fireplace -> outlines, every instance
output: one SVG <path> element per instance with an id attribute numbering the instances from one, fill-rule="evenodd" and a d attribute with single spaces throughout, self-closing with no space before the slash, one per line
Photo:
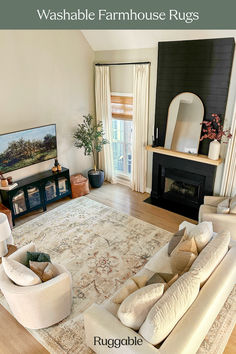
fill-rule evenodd
<path id="1" fill-rule="evenodd" d="M 163 199 L 175 202 L 177 199 L 179 204 L 187 205 L 192 206 L 198 206 L 201 201 L 202 201 L 204 185 L 205 180 L 204 176 L 195 173 L 183 172 L 182 170 L 171 168 L 166 168 L 162 166 L 160 186 L 160 195 Z"/>
<path id="2" fill-rule="evenodd" d="M 174 212 L 196 220 L 198 219 L 198 211 L 200 206 L 203 202 L 204 195 L 212 195 L 215 177 L 216 166 L 208 164 L 172 156 L 157 153 L 153 153 L 153 171 L 152 190 L 151 197 L 146 200 L 147 202 Z"/>

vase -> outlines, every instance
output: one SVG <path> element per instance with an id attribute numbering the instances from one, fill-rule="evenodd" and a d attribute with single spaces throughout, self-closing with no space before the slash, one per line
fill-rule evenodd
<path id="1" fill-rule="evenodd" d="M 215 139 L 215 140 L 210 143 L 209 147 L 208 158 L 212 160 L 217 160 L 219 159 L 220 151 L 221 144 Z"/>

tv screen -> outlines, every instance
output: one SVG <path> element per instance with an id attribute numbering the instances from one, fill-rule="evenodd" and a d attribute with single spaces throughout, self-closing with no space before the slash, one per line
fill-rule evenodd
<path id="1" fill-rule="evenodd" d="M 44 126 L 34 128 L 0 135 L 0 172 L 5 173 L 51 159 L 56 158 L 57 156 L 56 129 L 56 124 Z"/>

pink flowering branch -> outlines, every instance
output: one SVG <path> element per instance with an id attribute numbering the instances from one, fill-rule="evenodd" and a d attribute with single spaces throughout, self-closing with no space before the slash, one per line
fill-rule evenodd
<path id="1" fill-rule="evenodd" d="M 216 140 L 220 142 L 221 142 L 222 138 L 225 137 L 229 140 L 232 136 L 229 129 L 227 130 L 223 130 L 223 126 L 220 121 L 220 117 L 216 114 L 212 114 L 213 119 L 210 121 L 204 121 L 201 123 L 200 123 L 203 127 L 202 131 L 202 135 L 200 139 L 200 141 L 204 140 L 205 139 Z"/>

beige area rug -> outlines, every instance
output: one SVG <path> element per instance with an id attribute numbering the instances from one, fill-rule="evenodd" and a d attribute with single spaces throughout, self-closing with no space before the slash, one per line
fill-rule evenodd
<path id="1" fill-rule="evenodd" d="M 83 321 L 83 312 L 94 302 L 101 303 L 115 292 L 125 280 L 138 272 L 156 251 L 169 241 L 171 233 L 84 197 L 68 202 L 51 211 L 47 212 L 15 229 L 13 233 L 17 246 L 22 246 L 32 241 L 36 244 L 37 249 L 49 253 L 53 262 L 64 265 L 71 272 L 73 281 L 73 306 L 71 315 L 66 319 L 58 324 L 47 329 L 30 331 L 35 338 L 52 354 L 69 353 L 80 353 L 88 354 L 93 352 L 85 345 Z M 233 328 L 235 317 L 235 290 L 229 297 L 199 350 L 199 354 L 219 354 L 219 344 L 226 343 Z M 0 303 L 7 306 L 3 296 L 1 296 Z"/>

